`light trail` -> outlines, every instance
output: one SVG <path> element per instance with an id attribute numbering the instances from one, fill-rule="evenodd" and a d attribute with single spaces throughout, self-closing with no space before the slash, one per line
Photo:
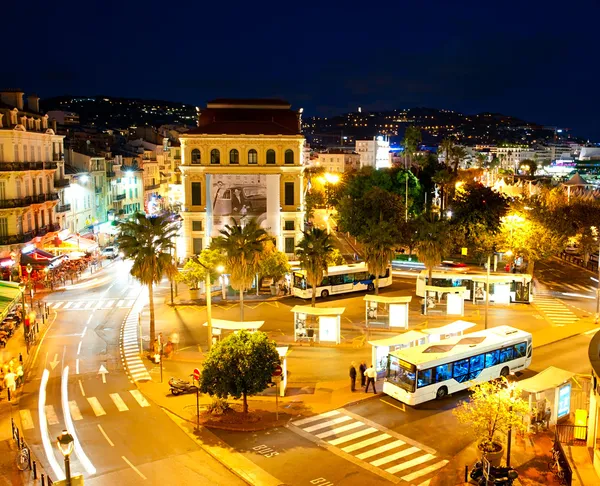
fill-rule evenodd
<path id="1" fill-rule="evenodd" d="M 40 420 L 40 431 L 44 450 L 49 463 L 58 479 L 63 481 L 65 478 L 65 474 L 58 463 L 54 454 L 51 441 L 50 442 L 48 427 L 45 410 L 46 394 L 46 388 L 49 377 L 49 372 L 46 368 L 43 372 L 40 385 L 38 401 L 38 412 Z"/>

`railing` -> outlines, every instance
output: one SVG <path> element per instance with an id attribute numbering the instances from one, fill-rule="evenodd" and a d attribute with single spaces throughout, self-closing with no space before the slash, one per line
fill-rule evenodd
<path id="1" fill-rule="evenodd" d="M 0 171 L 18 171 L 41 170 L 50 170 L 58 168 L 56 162 L 2 162 L 0 165 Z"/>
<path id="2" fill-rule="evenodd" d="M 120 201 L 125 199 L 126 198 L 126 194 L 124 193 L 120 194 L 118 194 L 116 195 L 114 200 L 116 201 Z"/>
<path id="3" fill-rule="evenodd" d="M 55 212 L 60 213 L 67 212 L 71 210 L 71 205 L 70 203 L 68 204 L 59 205 L 55 208 Z"/>
<path id="4" fill-rule="evenodd" d="M 48 193 L 44 194 L 39 194 L 32 196 L 32 203 L 42 203 L 48 201 L 54 201 L 59 199 L 59 195 L 56 193 Z"/>
<path id="5" fill-rule="evenodd" d="M 14 235 L 0 236 L 0 245 L 10 245 L 15 244 L 26 243 L 30 241 L 34 238 L 38 236 L 43 236 L 50 232 L 60 231 L 60 225 L 57 223 L 51 223 L 47 225 L 39 228 L 35 230 L 31 231 L 18 235 Z"/>
<path id="6" fill-rule="evenodd" d="M 152 185 L 148 185 L 144 186 L 144 188 L 147 192 L 148 191 L 160 188 L 160 184 L 150 184 Z"/>
<path id="7" fill-rule="evenodd" d="M 58 179 L 54 181 L 54 187 L 56 188 L 60 188 L 69 187 L 70 185 L 70 180 L 65 178 L 61 178 L 63 179 Z"/>
<path id="8" fill-rule="evenodd" d="M 114 171 L 107 171 L 106 174 L 108 178 L 112 178 L 116 177 L 116 175 Z"/>
<path id="9" fill-rule="evenodd" d="M 62 161 L 64 158 L 64 154 L 62 153 L 53 153 L 53 161 Z"/>
<path id="10" fill-rule="evenodd" d="M 587 426 L 580 426 L 568 424 L 556 424 L 555 437 L 561 444 L 568 445 L 586 445 L 587 435 Z"/>
<path id="11" fill-rule="evenodd" d="M 581 267 L 591 271 L 597 272 L 598 268 L 597 255 L 595 254 L 591 255 L 589 261 L 588 259 L 587 265 L 584 261 L 584 258 L 580 255 L 575 255 L 571 254 L 564 252 L 558 256 L 566 261 Z M 592 260 L 595 259 L 596 261 Z"/>
<path id="12" fill-rule="evenodd" d="M 564 475 L 564 484 L 567 486 L 572 486 L 572 469 L 570 465 L 563 449 L 562 445 L 556 436 L 554 443 L 554 448 L 558 453 L 558 461 Z"/>

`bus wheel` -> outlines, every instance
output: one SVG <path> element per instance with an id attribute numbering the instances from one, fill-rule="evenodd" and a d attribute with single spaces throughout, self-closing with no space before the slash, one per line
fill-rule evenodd
<path id="1" fill-rule="evenodd" d="M 368 286 L 368 291 L 373 291 L 374 289 L 374 285 L 373 283 L 369 283 Z"/>
<path id="2" fill-rule="evenodd" d="M 507 377 L 509 375 L 509 371 L 510 372 L 508 367 L 504 367 L 501 371 L 500 373 L 500 377 Z"/>
<path id="3" fill-rule="evenodd" d="M 443 386 L 437 390 L 436 397 L 436 399 L 443 399 L 448 394 L 448 390 L 447 387 Z"/>
<path id="4" fill-rule="evenodd" d="M 328 290 L 323 290 L 321 293 L 321 297 L 323 298 L 327 298 L 329 295 L 329 294 Z"/>

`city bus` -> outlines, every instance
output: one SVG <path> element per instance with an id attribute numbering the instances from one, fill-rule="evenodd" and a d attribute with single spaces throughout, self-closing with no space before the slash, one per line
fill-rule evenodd
<path id="1" fill-rule="evenodd" d="M 387 376 L 383 385 L 383 392 L 392 397 L 409 405 L 415 405 L 435 399 L 439 399 L 482 382 L 493 380 L 513 372 L 526 369 L 531 364 L 532 354 L 532 334 L 509 326 L 499 326 L 494 328 L 423 345 L 391 352 L 388 358 Z"/>
<path id="2" fill-rule="evenodd" d="M 432 274 L 432 283 L 428 282 L 429 270 L 424 270 L 419 273 L 416 282 L 416 295 L 423 298 L 425 294 L 425 285 L 431 285 L 437 287 L 467 287 L 463 295 L 464 300 L 485 301 L 485 287 L 487 276 L 485 272 L 481 272 L 453 270 L 434 270 Z M 489 277 L 490 287 L 490 302 L 505 303 L 513 302 L 524 303 L 529 303 L 533 301 L 532 278 L 530 274 L 520 274 L 492 272 Z"/>
<path id="3" fill-rule="evenodd" d="M 362 262 L 360 263 L 329 267 L 327 273 L 320 284 L 316 289 L 316 295 L 325 298 L 329 296 L 338 294 L 364 290 L 373 291 L 375 287 L 375 277 L 368 272 L 366 263 Z M 293 292 L 295 296 L 305 299 L 310 299 L 312 296 L 312 289 L 306 278 L 305 270 L 293 271 Z M 382 288 L 391 285 L 392 281 L 392 270 L 390 264 L 383 275 L 379 277 L 379 287 Z"/>

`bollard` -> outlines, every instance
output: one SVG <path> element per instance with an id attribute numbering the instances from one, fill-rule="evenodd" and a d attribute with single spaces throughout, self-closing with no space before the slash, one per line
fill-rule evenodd
<path id="1" fill-rule="evenodd" d="M 466 483 L 470 482 L 468 480 L 468 475 L 469 469 L 468 465 L 465 465 L 465 469 L 464 482 Z"/>
<path id="2" fill-rule="evenodd" d="M 36 461 L 33 461 L 33 476 L 34 480 L 37 479 L 37 470 Z"/>
<path id="3" fill-rule="evenodd" d="M 32 467 L 31 450 L 28 448 L 27 448 L 28 454 L 28 462 L 29 468 L 31 471 Z"/>
<path id="4" fill-rule="evenodd" d="M 21 449 L 24 448 L 24 439 L 22 435 L 20 439 L 20 444 L 19 448 Z"/>
<path id="5" fill-rule="evenodd" d="M 13 440 L 15 437 L 15 429 L 14 420 L 11 416 L 11 428 Z"/>
<path id="6" fill-rule="evenodd" d="M 15 439 L 17 443 L 18 446 L 20 444 L 19 431 L 19 430 L 16 426 L 15 428 L 15 432 L 16 434 Z"/>
<path id="7" fill-rule="evenodd" d="M 45 476 L 43 472 L 41 475 L 41 486 L 45 486 Z"/>
<path id="8" fill-rule="evenodd" d="M 22 365 L 23 362 L 23 359 L 21 351 L 19 354 L 19 361 Z"/>
<path id="9" fill-rule="evenodd" d="M 11 396 L 10 387 L 7 388 L 8 398 L 9 403 L 11 400 Z"/>

